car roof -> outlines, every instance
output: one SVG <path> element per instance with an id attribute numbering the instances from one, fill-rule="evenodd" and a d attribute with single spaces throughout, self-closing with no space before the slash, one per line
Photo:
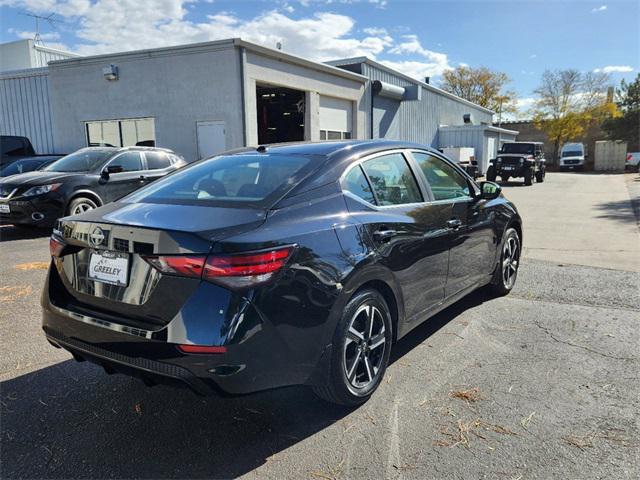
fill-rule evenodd
<path id="1" fill-rule="evenodd" d="M 85 147 L 78 150 L 107 151 L 115 152 L 134 151 L 155 151 L 171 153 L 176 153 L 170 149 L 158 147 L 133 146 L 121 147 L 99 146 L 91 146 L 89 147 Z"/>
<path id="2" fill-rule="evenodd" d="M 428 146 L 411 142 L 380 139 L 374 140 L 353 140 L 285 143 L 281 144 L 263 145 L 256 147 L 247 147 L 225 152 L 225 154 L 255 154 L 257 155 L 267 153 L 271 154 L 294 155 L 311 155 L 324 156 L 338 161 L 344 158 L 359 157 L 385 150 L 400 149 L 419 149 L 440 153 Z"/>

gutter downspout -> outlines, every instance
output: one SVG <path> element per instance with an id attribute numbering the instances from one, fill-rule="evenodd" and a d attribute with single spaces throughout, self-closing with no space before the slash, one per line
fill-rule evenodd
<path id="1" fill-rule="evenodd" d="M 244 47 L 240 47 L 240 65 L 241 87 L 242 120 L 244 147 L 248 146 L 247 118 L 246 81 L 246 50 Z"/>

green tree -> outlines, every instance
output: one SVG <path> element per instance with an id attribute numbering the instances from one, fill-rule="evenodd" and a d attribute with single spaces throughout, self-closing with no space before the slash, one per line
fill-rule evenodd
<path id="1" fill-rule="evenodd" d="M 609 78 L 607 74 L 590 72 L 585 74 L 573 69 L 566 70 L 544 71 L 540 85 L 534 92 L 537 96 L 534 108 L 534 120 L 537 127 L 545 132 L 552 141 L 554 149 L 553 159 L 557 159 L 561 144 L 568 140 L 576 139 L 583 135 L 593 123 L 600 123 L 606 119 L 617 115 L 617 108 L 607 96 Z"/>
<path id="2" fill-rule="evenodd" d="M 516 94 L 512 91 L 506 90 L 505 87 L 510 81 L 509 77 L 504 73 L 492 71 L 485 67 L 473 68 L 466 66 L 460 66 L 455 69 L 444 71 L 441 88 L 446 91 L 496 112 L 516 112 Z"/>
<path id="3" fill-rule="evenodd" d="M 629 83 L 622 80 L 620 85 L 616 92 L 617 105 L 622 115 L 613 118 L 609 118 L 604 121 L 602 127 L 607 133 L 610 139 L 627 141 L 627 145 L 628 151 L 636 151 L 640 150 L 640 75 L 639 73 L 633 82 Z"/>

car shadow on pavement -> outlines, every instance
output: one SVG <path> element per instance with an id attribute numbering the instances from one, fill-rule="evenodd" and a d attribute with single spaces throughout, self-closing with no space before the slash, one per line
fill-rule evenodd
<path id="1" fill-rule="evenodd" d="M 20 227 L 16 227 L 12 225 L 0 224 L 0 242 L 29 239 L 40 238 L 51 235 L 51 229 L 30 228 Z"/>
<path id="2" fill-rule="evenodd" d="M 316 398 L 308 387 L 291 387 L 239 397 L 199 397 L 187 390 L 162 386 L 147 388 L 139 380 L 119 375 L 108 376 L 96 365 L 66 360 L 59 363 L 0 383 L 2 418 L 1 422 L 3 478 L 230 478 L 246 474 L 266 463 L 283 461 L 278 454 L 343 419 L 353 410 L 328 404 Z M 467 309 L 488 300 L 483 292 L 476 292 L 422 324 L 393 347 L 392 362 L 397 361 Z"/>

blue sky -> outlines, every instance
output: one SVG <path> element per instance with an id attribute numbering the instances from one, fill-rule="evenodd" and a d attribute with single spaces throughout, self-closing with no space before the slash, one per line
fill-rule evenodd
<path id="1" fill-rule="evenodd" d="M 88 54 L 101 53 L 195 42 L 238 36 L 270 47 L 281 41 L 285 51 L 318 60 L 366 55 L 416 77 L 431 76 L 436 85 L 443 70 L 462 64 L 487 67 L 507 73 L 512 81 L 509 87 L 518 93 L 524 110 L 529 104 L 544 69 L 574 68 L 583 71 L 600 69 L 611 73 L 612 83 L 634 78 L 640 69 L 640 1 L 464 1 L 321 0 L 230 1 L 216 0 L 0 0 L 0 40 L 4 42 L 33 36 L 34 20 L 20 13 L 56 14 L 60 22 L 54 30 L 45 23 L 40 26 L 46 45 Z"/>

